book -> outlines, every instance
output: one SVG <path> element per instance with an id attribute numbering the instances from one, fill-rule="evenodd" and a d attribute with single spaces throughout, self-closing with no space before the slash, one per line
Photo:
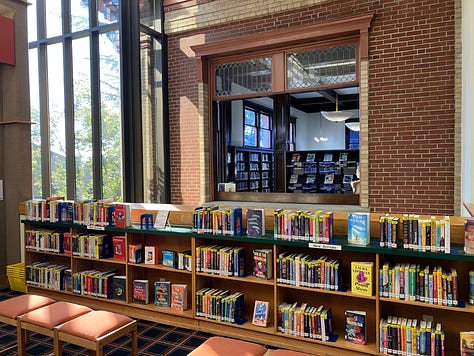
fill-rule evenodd
<path id="1" fill-rule="evenodd" d="M 254 311 L 253 313 L 252 324 L 258 326 L 266 327 L 267 325 L 268 312 L 269 302 L 265 301 L 255 300 Z"/>
<path id="2" fill-rule="evenodd" d="M 158 246 L 145 246 L 145 264 L 150 264 L 154 265 L 157 264 L 157 260 Z"/>
<path id="3" fill-rule="evenodd" d="M 171 309 L 179 311 L 183 311 L 187 309 L 187 285 L 185 284 L 172 284 L 171 289 Z"/>
<path id="4" fill-rule="evenodd" d="M 342 162 L 346 162 L 348 157 L 348 153 L 346 152 L 341 152 L 339 156 L 339 161 Z"/>
<path id="5" fill-rule="evenodd" d="M 330 173 L 332 174 L 326 174 L 324 178 L 324 184 L 333 184 L 334 180 L 334 174 Z"/>
<path id="6" fill-rule="evenodd" d="M 464 252 L 467 254 L 474 254 L 474 218 L 465 218 L 464 221 Z"/>
<path id="7" fill-rule="evenodd" d="M 172 250 L 166 250 L 166 249 L 162 251 L 162 262 L 163 266 L 174 268 L 177 268 L 177 252 Z"/>
<path id="8" fill-rule="evenodd" d="M 323 161 L 326 162 L 331 162 L 333 159 L 333 154 L 331 153 L 325 153 L 324 156 Z"/>
<path id="9" fill-rule="evenodd" d="M 474 331 L 461 331 L 460 334 L 460 350 L 461 356 L 474 356 Z"/>
<path id="10" fill-rule="evenodd" d="M 372 296 L 373 288 L 373 262 L 360 262 L 353 261 L 351 264 L 351 289 L 353 293 L 365 295 Z"/>
<path id="11" fill-rule="evenodd" d="M 260 208 L 248 208 L 247 211 L 247 235 L 250 236 L 257 237 L 264 236 L 265 232 L 265 210 Z"/>
<path id="12" fill-rule="evenodd" d="M 134 280 L 133 283 L 133 295 L 132 295 L 134 304 L 135 303 L 142 304 L 148 304 L 149 302 L 149 281 L 147 280 Z"/>
<path id="13" fill-rule="evenodd" d="M 125 237 L 123 236 L 112 236 L 113 253 L 114 260 L 125 261 L 126 257 L 125 246 Z"/>
<path id="14" fill-rule="evenodd" d="M 126 276 L 113 275 L 115 276 L 113 276 L 112 285 L 113 285 L 112 289 L 112 293 L 113 299 L 117 300 L 126 301 Z"/>
<path id="15" fill-rule="evenodd" d="M 366 344 L 367 342 L 366 316 L 366 311 L 355 311 L 349 310 L 345 312 L 345 340 L 358 344 Z"/>
<path id="16" fill-rule="evenodd" d="M 306 157 L 306 162 L 314 162 L 315 160 L 315 153 L 308 153 Z"/>
<path id="17" fill-rule="evenodd" d="M 171 299 L 171 282 L 167 281 L 156 281 L 154 284 L 154 288 L 155 304 L 156 306 L 165 307 L 170 307 Z"/>
<path id="18" fill-rule="evenodd" d="M 143 263 L 143 248 L 142 244 L 129 244 L 128 248 L 129 262 L 130 263 L 138 264 Z"/>
<path id="19" fill-rule="evenodd" d="M 271 249 L 253 249 L 254 265 L 254 273 L 255 277 L 265 279 L 269 279 L 273 278 L 273 267 L 272 269 L 273 264 L 272 260 L 273 250 Z"/>
<path id="20" fill-rule="evenodd" d="M 116 227 L 125 228 L 132 225 L 131 218 L 132 213 L 131 210 L 131 204 L 127 203 L 115 203 L 114 205 L 113 218 L 113 223 Z"/>
<path id="21" fill-rule="evenodd" d="M 361 213 L 353 212 L 355 213 L 350 212 L 348 216 L 348 243 L 357 245 L 361 245 L 365 246 L 370 244 L 370 213 L 366 213 L 360 212 Z"/>

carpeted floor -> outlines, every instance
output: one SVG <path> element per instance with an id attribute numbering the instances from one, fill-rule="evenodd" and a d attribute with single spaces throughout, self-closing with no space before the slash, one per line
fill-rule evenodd
<path id="1" fill-rule="evenodd" d="M 177 356 L 188 355 L 191 351 L 202 343 L 211 336 L 210 334 L 182 328 L 172 327 L 158 323 L 142 320 L 138 320 L 138 352 L 140 356 L 160 355 L 167 356 Z M 27 348 L 27 354 L 32 356 L 53 355 L 53 344 L 52 339 L 37 333 L 30 333 L 30 341 Z M 121 356 L 130 355 L 131 351 L 130 342 L 130 337 L 123 337 L 116 340 L 112 343 L 104 348 L 104 354 L 108 356 Z M 0 352 L 11 345 L 16 344 L 16 328 L 10 325 L 0 323 Z M 65 344 L 63 348 L 63 356 L 84 355 L 89 354 L 88 350 L 69 344 Z M 20 293 L 8 290 L 0 290 L 0 301 L 20 294 Z M 13 356 L 17 355 L 16 351 L 7 354 Z"/>

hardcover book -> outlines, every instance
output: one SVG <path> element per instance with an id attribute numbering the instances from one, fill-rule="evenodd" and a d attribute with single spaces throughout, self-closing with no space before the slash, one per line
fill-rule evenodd
<path id="1" fill-rule="evenodd" d="M 154 283 L 155 305 L 162 307 L 170 307 L 171 299 L 171 282 L 167 281 L 158 281 Z"/>
<path id="2" fill-rule="evenodd" d="M 366 311 L 345 311 L 345 340 L 358 344 L 366 344 L 367 342 L 366 316 Z"/>
<path id="3" fill-rule="evenodd" d="M 133 283 L 133 301 L 134 303 L 143 304 L 148 304 L 149 302 L 149 281 L 147 280 L 134 280 Z"/>
<path id="4" fill-rule="evenodd" d="M 132 225 L 131 218 L 131 204 L 123 203 L 115 203 L 114 206 L 113 219 L 113 223 L 116 227 L 125 228 Z"/>
<path id="5" fill-rule="evenodd" d="M 162 253 L 162 262 L 163 266 L 174 268 L 177 268 L 177 252 L 172 250 L 163 250 Z"/>
<path id="6" fill-rule="evenodd" d="M 269 302 L 265 301 L 256 300 L 255 303 L 252 321 L 252 324 L 258 326 L 266 327 L 267 325 L 268 310 Z"/>
<path id="7" fill-rule="evenodd" d="M 370 213 L 349 213 L 348 218 L 348 243 L 358 245 L 370 245 Z"/>
<path id="8" fill-rule="evenodd" d="M 171 309 L 179 311 L 183 311 L 187 309 L 187 285 L 185 284 L 172 284 L 171 289 Z"/>
<path id="9" fill-rule="evenodd" d="M 113 278 L 112 282 L 113 286 L 113 299 L 117 300 L 126 301 L 126 276 L 120 276 L 115 275 Z"/>
<path id="10" fill-rule="evenodd" d="M 157 260 L 158 246 L 145 246 L 145 264 L 150 264 L 154 265 L 157 264 Z"/>
<path id="11" fill-rule="evenodd" d="M 464 223 L 464 252 L 467 254 L 474 254 L 474 218 L 465 218 Z"/>
<path id="12" fill-rule="evenodd" d="M 114 259 L 117 260 L 121 261 L 125 261 L 126 257 L 125 244 L 125 237 L 123 236 L 113 236 L 112 241 L 113 247 L 113 251 Z"/>
<path id="13" fill-rule="evenodd" d="M 257 237 L 264 236 L 265 232 L 265 213 L 264 209 L 256 208 L 248 208 L 247 211 L 247 236 Z"/>
<path id="14" fill-rule="evenodd" d="M 460 334 L 460 348 L 461 356 L 474 356 L 474 331 L 461 331 Z"/>
<path id="15" fill-rule="evenodd" d="M 265 279 L 269 279 L 273 278 L 273 275 L 272 264 L 273 266 L 272 257 L 273 252 L 272 249 L 256 249 L 253 251 L 254 261 L 254 276 L 260 278 Z"/>
<path id="16" fill-rule="evenodd" d="M 128 248 L 129 256 L 129 263 L 131 263 L 138 264 L 143 263 L 143 248 L 142 244 L 130 244 Z"/>
<path id="17" fill-rule="evenodd" d="M 351 264 L 351 289 L 353 293 L 365 295 L 372 296 L 373 290 L 373 262 L 357 262 L 353 261 Z"/>

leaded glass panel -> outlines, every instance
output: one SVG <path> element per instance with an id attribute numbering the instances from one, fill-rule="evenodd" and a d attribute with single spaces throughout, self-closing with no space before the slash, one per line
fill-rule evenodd
<path id="1" fill-rule="evenodd" d="M 288 79 L 288 88 L 293 89 L 298 88 L 313 87 L 323 85 L 345 83 L 356 81 L 356 46 L 353 44 L 341 46 L 321 49 L 289 54 L 287 57 Z"/>

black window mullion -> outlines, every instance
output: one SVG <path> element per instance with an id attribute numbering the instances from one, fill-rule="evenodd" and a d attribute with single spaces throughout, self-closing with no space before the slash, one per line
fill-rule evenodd
<path id="1" fill-rule="evenodd" d="M 102 177 L 102 148 L 101 133 L 100 82 L 100 76 L 99 37 L 99 33 L 96 31 L 92 31 L 90 36 L 91 56 L 91 107 L 92 142 L 93 170 L 93 195 L 95 199 L 101 199 L 103 194 L 102 189 L 103 180 Z"/>

